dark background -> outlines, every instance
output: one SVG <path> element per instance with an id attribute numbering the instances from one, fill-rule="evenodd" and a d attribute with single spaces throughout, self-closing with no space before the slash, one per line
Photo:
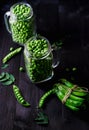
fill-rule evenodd
<path id="1" fill-rule="evenodd" d="M 55 75 L 52 80 L 47 82 L 39 84 L 41 85 L 31 83 L 31 82 L 25 73 L 19 72 L 19 67 L 24 65 L 23 53 L 20 54 L 13 58 L 9 63 L 9 67 L 4 70 L 0 68 L 0 72 L 6 71 L 12 73 L 16 78 L 15 84 L 19 86 L 23 94 L 27 101 L 31 103 L 31 108 L 24 108 L 17 102 L 15 98 L 12 90 L 12 86 L 5 87 L 0 83 L 0 130 L 56 130 L 84 130 L 89 130 L 89 121 L 88 117 L 89 113 L 89 107 L 84 111 L 76 113 L 70 110 L 63 105 L 61 103 L 58 99 L 54 96 L 49 100 L 44 108 L 45 113 L 49 116 L 49 124 L 46 126 L 40 126 L 35 123 L 34 120 L 37 112 L 36 107 L 40 98 L 47 90 L 51 88 L 54 83 L 58 82 L 58 79 L 62 78 L 66 78 L 70 80 L 74 78 L 73 82 L 79 84 L 77 85 L 83 86 L 89 88 L 89 1 L 87 0 L 45 0 L 46 1 L 40 0 L 27 0 L 26 2 L 32 5 L 35 15 L 36 20 L 37 32 L 49 39 L 51 44 L 56 41 L 61 40 L 63 44 L 62 48 L 58 51 L 60 64 L 54 71 Z M 13 42 L 10 34 L 6 30 L 3 17 L 4 13 L 9 10 L 12 5 L 19 1 L 13 0 L 5 1 L 7 0 L 1 0 L 0 3 L 0 66 L 2 65 L 2 58 L 9 52 L 9 48 L 12 46 L 15 48 L 19 46 L 19 45 Z M 71 71 L 73 67 L 77 67 L 77 71 L 73 72 Z M 66 68 L 70 68 L 69 72 L 66 71 Z"/>

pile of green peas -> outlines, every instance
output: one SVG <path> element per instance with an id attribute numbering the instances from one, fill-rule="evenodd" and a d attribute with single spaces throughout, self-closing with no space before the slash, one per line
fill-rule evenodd
<path id="1" fill-rule="evenodd" d="M 17 4 L 14 8 L 13 6 L 12 13 L 16 15 L 18 19 L 24 19 L 28 17 L 31 12 L 29 11 L 31 11 L 30 7 L 25 4 Z"/>
<path id="2" fill-rule="evenodd" d="M 27 45 L 27 49 L 30 53 L 32 57 L 36 58 L 40 58 L 43 57 L 47 52 L 48 54 L 48 41 L 47 43 L 46 39 L 41 39 L 37 38 L 39 39 L 36 38 L 32 40 L 29 42 L 28 40 Z"/>
<path id="3" fill-rule="evenodd" d="M 28 41 L 27 45 L 26 43 L 27 48 L 27 52 L 28 51 L 30 55 L 29 56 L 25 55 L 25 64 L 27 71 L 27 73 L 32 82 L 39 82 L 44 81 L 44 80 L 49 78 L 52 74 L 52 53 L 49 53 L 48 46 L 48 42 L 44 39 L 35 39 L 31 41 Z"/>
<path id="4" fill-rule="evenodd" d="M 24 44 L 29 38 L 30 37 L 34 35 L 35 33 L 34 21 L 33 12 L 31 7 L 23 3 L 18 4 L 20 3 L 17 4 L 17 5 L 11 8 L 12 14 L 12 16 L 10 18 L 10 27 L 11 29 L 13 42 L 14 41 L 18 43 Z"/>

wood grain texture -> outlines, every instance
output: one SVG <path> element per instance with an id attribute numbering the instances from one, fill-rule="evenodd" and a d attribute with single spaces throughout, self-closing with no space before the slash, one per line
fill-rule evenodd
<path id="1" fill-rule="evenodd" d="M 30 102 L 31 106 L 30 108 L 25 108 L 20 105 L 16 100 L 13 93 L 12 89 L 12 85 L 8 86 L 3 86 L 0 82 L 0 130 L 76 130 L 89 130 L 89 121 L 88 117 L 89 109 L 88 111 L 89 108 L 85 111 L 77 113 L 72 112 L 72 111 L 67 108 L 58 100 L 56 96 L 52 96 L 48 101 L 44 108 L 45 113 L 48 115 L 49 119 L 49 124 L 46 126 L 40 126 L 36 124 L 34 120 L 36 116 L 37 112 L 36 108 L 38 104 L 38 102 L 40 98 L 46 91 L 52 87 L 54 83 L 59 82 L 57 81 L 61 78 L 65 78 L 70 79 L 72 75 L 75 79 L 76 83 L 82 86 L 89 88 L 89 42 L 88 44 L 89 38 L 89 26 L 88 24 L 89 18 L 83 16 L 82 14 L 81 19 L 77 17 L 80 15 L 77 14 L 70 17 L 69 12 L 73 13 L 74 9 L 76 10 L 79 8 L 68 8 L 66 7 L 71 7 L 68 3 L 64 2 L 63 4 L 62 0 L 59 6 L 59 22 L 58 19 L 58 14 L 55 15 L 57 8 L 53 12 L 53 16 L 55 16 L 57 20 L 50 21 L 54 24 L 58 24 L 54 32 L 49 31 L 52 26 L 52 24 L 51 24 L 48 29 L 48 23 L 50 23 L 49 19 L 45 19 L 46 16 L 45 13 L 40 12 L 44 6 L 48 5 L 47 10 L 50 5 L 50 1 L 49 3 L 45 2 L 41 4 L 41 2 L 36 9 L 39 9 L 37 13 L 37 16 L 41 19 L 43 19 L 43 23 L 42 21 L 38 21 L 37 23 L 38 27 L 38 32 L 45 35 L 48 38 L 53 41 L 56 39 L 56 34 L 60 32 L 60 39 L 62 39 L 64 43 L 63 48 L 58 52 L 59 54 L 59 58 L 60 62 L 59 66 L 55 69 L 54 70 L 55 75 L 54 76 L 51 80 L 40 84 L 33 84 L 28 77 L 26 73 L 20 72 L 19 71 L 19 67 L 21 66 L 25 67 L 24 63 L 23 52 L 22 52 L 8 62 L 9 63 L 9 67 L 3 70 L 1 68 L 2 62 L 2 58 L 9 52 L 9 48 L 12 47 L 16 48 L 20 46 L 19 45 L 13 42 L 11 36 L 6 30 L 3 20 L 0 21 L 0 73 L 4 71 L 12 73 L 16 78 L 15 84 L 18 85 L 21 90 L 23 95 L 28 102 Z M 69 67 L 71 68 L 73 67 L 77 67 L 78 71 L 76 73 L 72 72 L 66 72 L 65 69 Z M 53 2 L 56 3 L 50 7 L 50 11 L 54 6 L 58 4 L 58 3 Z M 37 6 L 33 1 L 33 7 Z M 57 27 L 59 27 L 59 31 L 58 32 Z M 45 24 L 44 28 L 41 27 Z M 52 13 L 51 15 L 51 20 L 52 20 Z M 3 16 L 0 17 L 3 19 Z M 76 33 L 74 32 L 79 31 Z M 46 30 L 49 29 L 48 31 Z"/>

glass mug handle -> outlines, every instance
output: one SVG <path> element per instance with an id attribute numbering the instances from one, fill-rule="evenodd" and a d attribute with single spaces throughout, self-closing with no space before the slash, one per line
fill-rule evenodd
<path id="1" fill-rule="evenodd" d="M 4 19 L 6 28 L 9 33 L 11 33 L 9 22 L 10 12 L 11 11 L 7 11 L 4 15 Z"/>
<path id="2" fill-rule="evenodd" d="M 58 52 L 58 48 L 54 48 L 52 47 L 53 58 L 53 62 L 52 67 L 55 68 L 59 65 L 59 63 Z"/>

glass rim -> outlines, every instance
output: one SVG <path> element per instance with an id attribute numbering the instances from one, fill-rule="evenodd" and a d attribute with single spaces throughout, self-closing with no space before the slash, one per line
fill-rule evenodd
<path id="1" fill-rule="evenodd" d="M 27 6 L 31 9 L 30 14 L 29 13 L 28 17 L 24 18 L 23 20 L 27 20 L 31 18 L 33 15 L 33 9 L 31 5 L 26 2 L 18 2 L 14 4 L 10 7 L 10 11 L 13 16 L 14 14 L 15 19 L 16 18 L 20 21 L 23 21 L 21 20 L 23 19 L 18 19 L 18 17 L 17 15 L 12 12 L 13 8 L 17 5 L 19 5 L 23 4 Z"/>
<path id="2" fill-rule="evenodd" d="M 28 56 L 36 60 L 44 59 L 45 58 L 51 53 L 52 49 L 49 41 L 46 37 L 37 35 L 35 36 L 33 36 L 27 40 L 26 44 L 24 44 L 26 52 L 27 50 L 28 52 L 27 53 Z M 46 40 L 48 45 L 48 49 L 45 54 L 41 57 L 36 57 L 32 56 L 30 52 L 29 52 L 27 48 L 27 43 L 31 41 L 32 40 L 38 39 L 37 38 L 41 39 L 45 39 Z"/>

